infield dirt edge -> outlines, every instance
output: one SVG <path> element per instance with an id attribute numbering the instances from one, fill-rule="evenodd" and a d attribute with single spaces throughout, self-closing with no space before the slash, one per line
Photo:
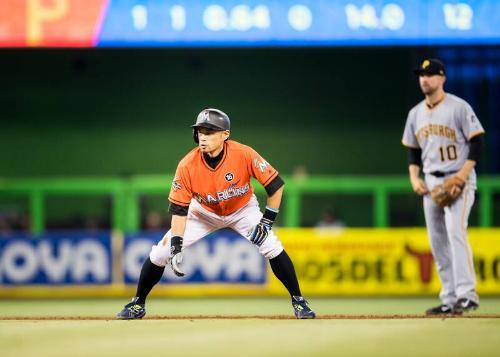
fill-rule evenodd
<path id="1" fill-rule="evenodd" d="M 353 315 L 341 314 L 335 314 L 331 315 L 318 315 L 315 320 L 380 320 L 403 319 L 446 319 L 450 318 L 455 319 L 500 319 L 500 314 L 484 314 L 462 315 L 428 316 L 421 314 L 378 314 Z M 246 316 L 236 315 L 206 315 L 184 316 L 169 316 L 154 315 L 143 318 L 142 320 L 246 320 L 251 319 L 274 320 L 295 320 L 295 316 L 283 315 L 250 315 Z M 29 321 L 55 321 L 72 320 L 81 321 L 118 320 L 112 316 L 10 316 L 4 317 L 0 316 L 0 321 L 12 321 L 16 320 Z"/>

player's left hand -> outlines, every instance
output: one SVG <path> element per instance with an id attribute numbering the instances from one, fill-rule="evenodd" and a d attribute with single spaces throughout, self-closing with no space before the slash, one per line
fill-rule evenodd
<path id="1" fill-rule="evenodd" d="M 443 208 L 452 204 L 456 201 L 461 194 L 467 182 L 458 176 L 456 175 L 447 179 L 440 185 L 438 185 L 432 190 L 431 195 L 434 202 L 441 208 Z"/>
<path id="2" fill-rule="evenodd" d="M 279 211 L 277 208 L 271 208 L 266 205 L 266 209 L 260 221 L 248 234 L 250 241 L 254 244 L 260 247 L 268 237 L 269 231 L 271 231 L 274 222 L 276 218 Z"/>
<path id="3" fill-rule="evenodd" d="M 272 228 L 272 222 L 265 218 L 262 218 L 261 220 L 250 232 L 249 236 L 252 243 L 258 246 L 261 246 L 266 239 L 269 233 L 269 232 Z"/>

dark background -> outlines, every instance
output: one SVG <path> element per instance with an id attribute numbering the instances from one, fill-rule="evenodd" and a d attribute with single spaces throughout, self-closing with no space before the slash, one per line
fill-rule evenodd
<path id="1" fill-rule="evenodd" d="M 473 107 L 487 132 L 486 148 L 478 168 L 480 174 L 498 174 L 500 170 L 499 148 L 500 49 L 493 47 L 445 47 L 441 48 L 387 47 L 347 48 L 160 49 L 13 49 L 0 51 L 0 117 L 0 177 L 98 176 L 173 173 L 180 158 L 194 146 L 190 126 L 204 107 L 216 107 L 228 113 L 232 120 L 232 138 L 252 146 L 285 176 L 304 169 L 310 175 L 407 175 L 406 152 L 400 142 L 408 110 L 422 99 L 417 80 L 411 71 L 426 57 L 440 57 L 447 64 L 448 78 L 445 89 L 467 100 Z M 371 225 L 371 200 L 362 198 L 348 199 L 344 205 L 321 203 L 319 209 L 346 210 L 343 216 L 351 225 Z M 414 198 L 399 199 L 402 213 L 407 207 L 415 206 Z M 317 197 L 304 200 L 308 207 L 316 207 Z M 314 217 L 304 218 L 304 225 L 314 224 Z M 407 215 L 419 218 L 417 207 Z M 101 202 L 94 210 L 106 210 Z M 366 206 L 361 215 L 355 212 Z"/>

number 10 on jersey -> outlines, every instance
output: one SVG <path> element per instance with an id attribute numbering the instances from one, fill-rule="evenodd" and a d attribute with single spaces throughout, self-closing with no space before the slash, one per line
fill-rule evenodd
<path id="1" fill-rule="evenodd" d="M 447 160 L 456 160 L 457 158 L 456 146 L 454 144 L 444 147 L 442 146 L 439 148 L 441 160 L 443 162 Z"/>

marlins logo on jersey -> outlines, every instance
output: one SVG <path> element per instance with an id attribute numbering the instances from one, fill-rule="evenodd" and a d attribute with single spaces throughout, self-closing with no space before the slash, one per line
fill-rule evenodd
<path id="1" fill-rule="evenodd" d="M 269 165 L 269 163 L 259 157 L 255 157 L 253 161 L 256 169 L 260 170 L 261 174 L 262 172 L 263 174 Z"/>

